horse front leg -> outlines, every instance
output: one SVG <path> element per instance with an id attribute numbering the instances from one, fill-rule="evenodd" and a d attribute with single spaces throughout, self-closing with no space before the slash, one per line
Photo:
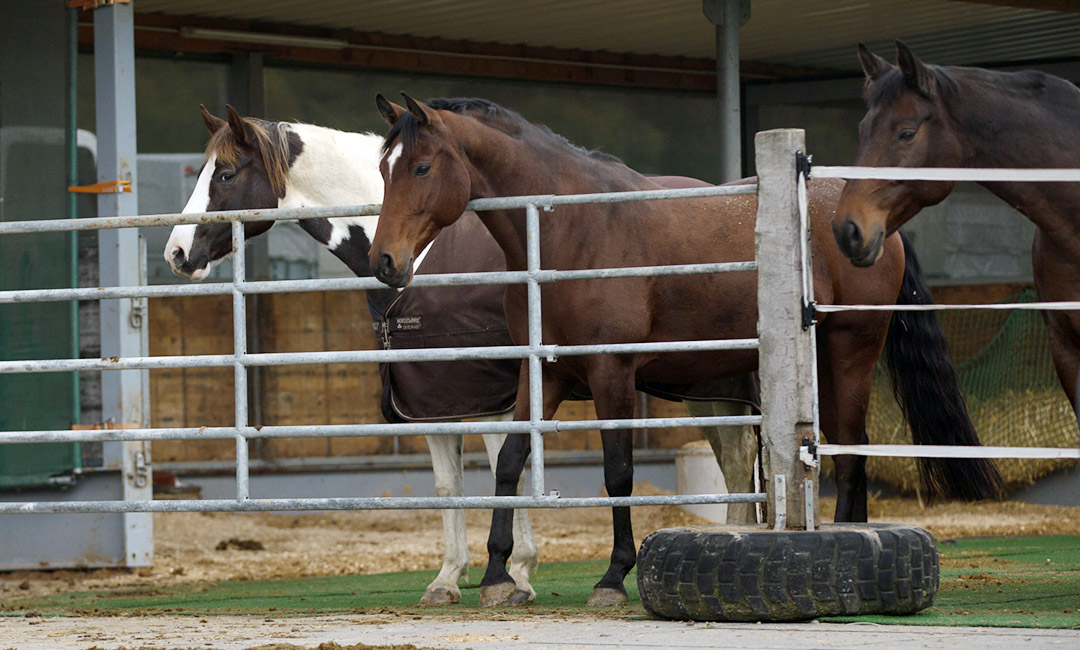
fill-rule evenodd
<path id="1" fill-rule="evenodd" d="M 445 509 L 441 511 L 443 527 L 444 547 L 442 567 L 434 581 L 428 585 L 419 605 L 443 605 L 458 603 L 461 597 L 458 582 L 468 576 L 469 558 L 464 511 L 459 509 Z M 437 497 L 463 496 L 462 435 L 426 435 L 431 456 Z"/>
<path id="2" fill-rule="evenodd" d="M 605 607 L 625 604 L 629 599 L 623 581 L 636 562 L 636 549 L 633 536 L 630 507 L 612 507 L 613 527 L 613 547 L 607 572 L 595 586 L 587 602 L 589 607 Z M 616 358 L 604 358 L 612 363 L 599 362 L 589 375 L 589 382 L 599 419 L 628 419 L 633 417 L 635 402 L 634 369 L 630 364 Z M 633 435 L 631 429 L 602 430 L 605 484 L 609 496 L 631 496 L 633 487 Z"/>
<path id="3" fill-rule="evenodd" d="M 535 594 L 531 587 L 527 590 L 520 588 L 519 583 L 506 571 L 506 564 L 514 552 L 516 532 L 512 525 L 517 516 L 514 509 L 501 508 L 493 510 L 491 527 L 487 544 L 489 560 L 481 585 L 479 604 L 483 607 L 506 605 L 522 605 L 531 602 Z M 508 434 L 502 443 L 495 466 L 496 496 L 512 496 L 520 491 L 523 479 L 522 473 L 531 449 L 529 434 Z M 543 398 L 543 419 L 550 419 L 559 405 L 569 392 L 569 383 L 558 379 L 551 371 L 545 371 L 542 376 Z M 514 415 L 514 421 L 529 421 L 528 379 L 528 363 L 523 363 Z M 531 536 L 531 528 L 527 528 L 530 540 L 535 550 L 535 544 Z"/>
<path id="4" fill-rule="evenodd" d="M 757 456 L 757 438 L 753 426 L 699 427 L 703 437 L 709 442 L 721 471 L 728 494 L 751 493 L 755 492 L 754 480 L 755 464 Z M 749 405 L 735 402 L 701 402 L 683 401 L 688 414 L 697 417 L 749 415 L 751 410 Z M 726 524 L 757 524 L 757 504 L 749 503 L 727 504 L 726 515 Z"/>
<path id="5" fill-rule="evenodd" d="M 536 593 L 530 582 L 530 575 L 538 567 L 538 553 L 529 518 L 528 509 L 515 509 L 513 516 L 513 532 L 514 546 L 509 562 L 509 573 L 516 583 L 517 587 L 510 603 L 514 605 L 531 603 L 535 598 Z M 483 438 L 489 459 L 492 475 L 496 478 L 496 471 L 499 454 L 507 434 L 485 434 Z M 524 476 L 523 472 L 518 481 L 516 494 L 521 495 L 524 489 Z M 508 420 L 513 416 L 494 416 L 487 421 Z"/>

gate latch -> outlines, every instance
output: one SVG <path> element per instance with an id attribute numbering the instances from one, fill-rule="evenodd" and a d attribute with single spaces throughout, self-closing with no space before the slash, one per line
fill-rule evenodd
<path id="1" fill-rule="evenodd" d="M 146 453 L 143 451 L 134 452 L 133 459 L 133 473 L 132 480 L 135 488 L 144 488 L 149 485 L 150 469 L 147 459 Z"/>

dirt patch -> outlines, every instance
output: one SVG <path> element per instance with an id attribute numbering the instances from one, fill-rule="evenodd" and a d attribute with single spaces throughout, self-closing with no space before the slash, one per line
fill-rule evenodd
<path id="1" fill-rule="evenodd" d="M 77 591 L 123 588 L 151 589 L 182 584 L 364 574 L 440 568 L 442 554 L 441 514 L 437 511 L 360 511 L 305 514 L 236 513 L 155 513 L 155 566 L 144 570 L 28 571 L 0 573 L 0 595 L 32 596 Z M 944 544 L 952 538 L 1009 535 L 1075 534 L 1080 531 L 1080 509 L 1034 505 L 1018 502 L 987 502 L 921 507 L 916 500 L 870 498 L 870 521 L 917 524 L 929 530 Z M 611 517 L 609 508 L 529 511 L 542 563 L 606 559 L 611 551 Z M 706 523 L 675 506 L 633 508 L 634 534 L 639 544 L 644 535 L 661 528 Z M 477 568 L 485 563 L 490 511 L 469 510 L 466 515 L 471 565 Z M 667 493 L 649 484 L 635 484 L 634 495 Z M 835 505 L 834 499 L 822 498 L 822 517 L 828 522 Z M 263 551 L 237 550 L 256 540 Z M 223 539 L 227 548 L 217 550 Z M 967 561 L 956 568 L 968 568 Z"/>
<path id="2" fill-rule="evenodd" d="M 254 551 L 262 551 L 266 549 L 263 544 L 256 540 L 234 538 L 219 542 L 214 549 L 220 551 L 231 550 Z"/>

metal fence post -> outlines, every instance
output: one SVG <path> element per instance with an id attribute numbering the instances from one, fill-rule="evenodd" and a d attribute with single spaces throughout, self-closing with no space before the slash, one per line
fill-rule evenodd
<path id="1" fill-rule="evenodd" d="M 117 5 L 98 8 L 94 15 L 95 74 L 96 80 L 97 175 L 100 182 L 130 181 L 131 192 L 98 195 L 98 216 L 103 217 L 138 214 L 137 199 L 133 11 L 131 5 Z M 116 358 L 146 355 L 143 332 L 149 320 L 139 309 L 142 300 L 119 299 L 100 301 L 101 357 Z M 125 370 L 102 373 L 102 419 L 124 426 L 133 423 L 143 428 L 150 424 L 150 414 L 144 410 L 144 398 L 148 380 L 146 370 Z M 140 284 L 139 232 L 134 228 L 98 231 L 100 286 L 131 286 Z M 125 500 L 147 501 L 153 498 L 148 446 L 137 442 L 107 444 L 104 453 L 107 464 L 121 468 L 122 494 Z M 153 521 L 151 515 L 129 513 L 122 516 L 126 566 L 150 566 L 153 558 Z"/>
<path id="2" fill-rule="evenodd" d="M 803 435 L 813 440 L 813 377 L 812 328 L 804 331 L 802 324 L 801 230 L 798 207 L 796 153 L 805 149 L 805 131 L 797 129 L 780 129 L 757 133 L 755 139 L 756 165 L 758 172 L 758 209 L 756 227 L 756 250 L 758 265 L 758 296 L 769 299 L 759 299 L 759 364 L 761 381 L 762 431 L 765 441 L 764 462 L 767 476 L 786 475 L 787 528 L 805 528 L 807 511 L 798 505 L 806 500 L 805 478 L 814 479 L 813 471 L 806 473 L 799 459 L 799 449 Z M 773 489 L 774 481 L 769 480 L 769 525 L 774 527 L 779 497 Z M 816 485 L 811 484 L 814 505 L 816 511 Z"/>

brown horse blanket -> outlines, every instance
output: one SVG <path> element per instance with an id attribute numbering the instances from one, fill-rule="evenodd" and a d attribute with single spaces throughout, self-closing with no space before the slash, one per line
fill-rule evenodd
<path id="1" fill-rule="evenodd" d="M 389 422 L 447 420 L 505 413 L 514 408 L 521 360 L 472 360 L 379 364 L 383 385 L 382 412 Z M 404 287 L 383 312 L 373 308 L 373 326 L 380 349 L 408 349 L 450 347 L 512 346 L 503 311 L 504 285 L 452 287 Z M 417 274 L 504 271 L 506 258 L 475 213 L 468 213 L 436 237 Z M 757 373 L 743 377 L 695 386 L 639 382 L 638 389 L 669 400 L 730 400 L 758 405 Z M 590 399 L 587 388 L 582 385 L 573 391 L 575 399 Z"/>

